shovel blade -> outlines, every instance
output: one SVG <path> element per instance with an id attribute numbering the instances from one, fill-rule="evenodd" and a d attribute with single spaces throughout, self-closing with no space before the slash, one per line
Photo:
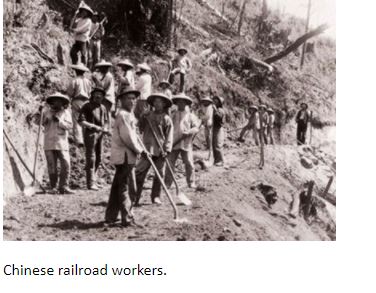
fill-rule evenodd
<path id="1" fill-rule="evenodd" d="M 26 186 L 23 191 L 23 195 L 27 197 L 28 197 L 32 196 L 36 194 L 36 190 L 34 186 L 30 185 L 31 186 Z"/>
<path id="2" fill-rule="evenodd" d="M 180 192 L 177 196 L 180 201 L 185 205 L 188 206 L 192 205 L 192 202 L 191 201 L 184 193 Z"/>

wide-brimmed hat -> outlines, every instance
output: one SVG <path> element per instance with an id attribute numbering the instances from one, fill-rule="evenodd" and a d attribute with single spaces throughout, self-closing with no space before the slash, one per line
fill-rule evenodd
<path id="1" fill-rule="evenodd" d="M 166 80 L 162 80 L 159 84 L 159 86 L 166 85 L 167 87 L 171 87 L 171 84 Z"/>
<path id="2" fill-rule="evenodd" d="M 84 65 L 85 64 L 80 63 L 76 64 L 70 65 L 71 68 L 77 71 L 87 72 L 91 71 Z"/>
<path id="3" fill-rule="evenodd" d="M 140 94 L 140 93 L 141 92 L 132 87 L 127 87 L 121 91 L 117 96 L 116 98 L 118 99 L 123 96 L 129 94 L 135 94 L 138 98 Z"/>
<path id="4" fill-rule="evenodd" d="M 191 105 L 193 102 L 193 100 L 189 97 L 186 95 L 182 93 L 180 94 L 176 94 L 178 95 L 173 96 L 172 101 L 174 104 L 177 103 L 178 100 L 183 100 L 189 105 Z"/>
<path id="5" fill-rule="evenodd" d="M 214 95 L 213 100 L 216 99 L 218 99 L 220 103 L 220 106 L 223 106 L 224 102 L 224 98 L 220 96 L 215 96 Z"/>
<path id="6" fill-rule="evenodd" d="M 205 97 L 201 99 L 200 100 L 201 103 L 207 101 L 205 102 L 213 103 L 213 100 L 208 96 Z"/>
<path id="7" fill-rule="evenodd" d="M 141 71 L 145 71 L 146 72 L 151 73 L 152 70 L 151 69 L 149 65 L 145 63 L 140 63 L 142 64 L 138 64 L 137 67 L 137 72 Z"/>
<path id="8" fill-rule="evenodd" d="M 153 102 L 155 98 L 161 98 L 167 103 L 167 107 L 171 107 L 172 106 L 172 102 L 170 98 L 166 94 L 162 93 L 153 93 L 147 98 L 147 102 L 152 106 L 153 106 Z"/>
<path id="9" fill-rule="evenodd" d="M 91 92 L 91 94 L 92 94 L 97 91 L 102 92 L 105 96 L 106 92 L 103 87 L 99 86 L 97 86 L 93 88 Z"/>
<path id="10" fill-rule="evenodd" d="M 54 99 L 61 99 L 67 104 L 71 103 L 70 102 L 70 98 L 67 96 L 59 92 L 56 92 L 50 95 L 46 98 L 46 102 L 49 103 Z"/>
<path id="11" fill-rule="evenodd" d="M 101 61 L 95 64 L 95 68 L 102 67 L 112 67 L 112 64 L 111 63 L 104 60 L 101 60 Z"/>
<path id="12" fill-rule="evenodd" d="M 259 107 L 261 110 L 261 108 L 266 109 L 267 109 L 267 106 L 265 104 L 261 104 Z"/>
<path id="13" fill-rule="evenodd" d="M 254 105 L 249 106 L 249 109 L 253 109 L 257 111 L 258 109 L 258 107 Z"/>
<path id="14" fill-rule="evenodd" d="M 268 107 L 267 112 L 274 113 L 274 110 L 271 108 L 269 108 Z"/>
<path id="15" fill-rule="evenodd" d="M 134 68 L 134 64 L 128 59 L 124 59 L 122 60 L 118 63 L 116 64 L 119 66 L 126 66 L 132 68 Z"/>
<path id="16" fill-rule="evenodd" d="M 188 50 L 186 48 L 182 47 L 178 49 L 177 51 L 179 54 L 182 50 L 186 55 L 188 52 Z"/>
<path id="17" fill-rule="evenodd" d="M 82 9 L 88 11 L 90 13 L 92 14 L 90 15 L 94 15 L 94 11 L 85 3 L 82 1 L 78 9 L 80 10 Z"/>

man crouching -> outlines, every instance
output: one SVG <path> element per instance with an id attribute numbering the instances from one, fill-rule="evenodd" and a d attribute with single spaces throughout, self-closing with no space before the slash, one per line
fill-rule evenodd
<path id="1" fill-rule="evenodd" d="M 128 88 L 121 92 L 117 98 L 120 101 L 121 107 L 116 117 L 113 128 L 111 151 L 111 163 L 115 165 L 116 169 L 111 188 L 110 195 L 105 215 L 105 220 L 108 224 L 116 222 L 119 210 L 121 215 L 121 224 L 128 227 L 133 221 L 133 216 L 131 213 L 130 208 L 135 199 L 136 190 L 135 177 L 135 165 L 137 157 L 143 150 L 137 139 L 136 126 L 136 121 L 133 112 L 137 99 L 140 93 L 134 89 Z M 129 189 L 127 196 L 127 188 Z"/>

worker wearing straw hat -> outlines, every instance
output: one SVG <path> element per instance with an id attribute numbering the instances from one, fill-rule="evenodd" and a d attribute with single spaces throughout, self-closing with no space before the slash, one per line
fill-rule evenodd
<path id="1" fill-rule="evenodd" d="M 73 19 L 70 27 L 74 34 L 74 39 L 75 41 L 70 51 L 70 56 L 73 64 L 78 64 L 78 54 L 81 53 L 81 63 L 87 65 L 87 59 L 88 43 L 90 36 L 90 32 L 92 25 L 92 18 L 94 14 L 93 10 L 86 4 L 82 0 L 78 9 Z"/>
<path id="2" fill-rule="evenodd" d="M 173 147 L 171 152 L 168 157 L 168 158 L 173 169 L 175 168 L 176 161 L 180 155 L 181 155 L 185 168 L 187 185 L 191 188 L 196 188 L 193 155 L 193 150 L 192 139 L 193 135 L 197 134 L 199 130 L 198 118 L 190 111 L 190 107 L 192 104 L 192 99 L 184 94 L 179 94 L 174 96 L 172 100 L 174 104 L 176 104 L 179 109 L 172 114 L 172 119 L 174 132 L 173 137 Z M 172 176 L 171 172 L 167 171 L 166 176 L 166 185 L 170 188 L 172 181 Z"/>
<path id="3" fill-rule="evenodd" d="M 138 155 L 142 153 L 143 150 L 137 139 L 136 120 L 133 111 L 140 93 L 132 87 L 124 89 L 117 97 L 121 105 L 114 122 L 113 133 L 111 145 L 111 162 L 116 169 L 112 184 L 108 203 L 105 214 L 105 222 L 112 223 L 116 221 L 119 213 L 121 214 L 121 222 L 123 226 L 129 226 L 133 221 L 133 217 L 130 210 L 130 206 L 135 200 L 136 191 L 135 166 Z"/>
<path id="4" fill-rule="evenodd" d="M 213 123 L 213 100 L 208 96 L 201 99 L 200 98 L 200 102 L 202 106 L 202 110 L 203 114 L 201 118 L 203 126 L 204 126 L 205 134 L 206 144 L 208 151 L 211 147 L 211 139 Z"/>
<path id="5" fill-rule="evenodd" d="M 121 73 L 119 74 L 119 78 L 118 95 L 122 92 L 127 88 L 134 88 L 135 86 L 134 65 L 129 59 L 124 59 L 117 63 L 117 66 L 121 69 Z"/>
<path id="6" fill-rule="evenodd" d="M 214 96 L 213 101 L 214 105 L 213 106 L 213 132 L 212 137 L 214 164 L 214 165 L 219 166 L 223 166 L 224 164 L 223 146 L 224 142 L 224 133 L 223 126 L 225 122 L 225 112 L 223 108 L 224 98 L 219 96 Z"/>
<path id="7" fill-rule="evenodd" d="M 79 121 L 83 128 L 86 160 L 86 174 L 87 188 L 90 190 L 98 190 L 99 186 L 96 181 L 96 173 L 102 161 L 102 145 L 103 135 L 109 133 L 109 116 L 105 107 L 102 103 L 105 95 L 105 89 L 96 86 L 92 91 L 90 101 L 83 106 L 80 112 Z"/>
<path id="8" fill-rule="evenodd" d="M 43 118 L 42 124 L 44 127 L 44 148 L 50 182 L 51 193 L 69 194 L 75 193 L 69 188 L 70 166 L 69 144 L 68 139 L 69 131 L 72 127 L 72 118 L 69 110 L 67 109 L 69 105 L 70 101 L 69 97 L 57 92 L 47 97 L 46 101 L 49 106 L 49 108 L 44 111 L 42 116 Z M 60 163 L 60 174 L 57 169 L 58 160 Z M 58 190 L 56 188 L 58 184 Z"/>
<path id="9" fill-rule="evenodd" d="M 176 74 L 179 74 L 180 78 L 179 92 L 181 93 L 184 92 L 185 86 L 185 78 L 186 74 L 188 74 L 192 68 L 192 64 L 191 60 L 186 56 L 188 52 L 186 48 L 179 48 L 178 51 L 178 55 L 171 61 L 172 65 L 173 68 L 169 77 L 169 83 L 172 84 L 174 83 L 174 78 Z"/>
<path id="10" fill-rule="evenodd" d="M 134 113 L 136 118 L 139 119 L 146 113 L 149 111 L 149 106 L 147 100 L 150 95 L 151 95 L 152 87 L 152 82 L 151 69 L 149 65 L 145 63 L 142 63 L 137 65 L 136 75 L 137 75 L 136 89 L 141 92 L 140 93 L 140 97 L 137 102 L 136 109 L 135 107 Z"/>
<path id="11" fill-rule="evenodd" d="M 105 90 L 105 97 L 102 102 L 103 104 L 106 108 L 109 114 L 113 111 L 114 111 L 115 99 L 115 83 L 113 75 L 110 70 L 112 66 L 112 64 L 111 63 L 104 60 L 102 60 L 94 66 L 96 71 L 95 71 L 92 77 L 96 85 L 96 86 L 101 87 Z"/>
<path id="12" fill-rule="evenodd" d="M 79 113 L 82 107 L 89 99 L 90 94 L 92 87 L 92 83 L 90 79 L 85 76 L 85 73 L 90 71 L 85 65 L 81 64 L 71 65 L 71 67 L 75 72 L 76 76 L 71 81 L 67 89 L 67 94 L 71 99 L 72 103 L 71 103 L 73 123 L 73 137 L 75 142 L 78 147 L 83 147 L 83 137 L 82 128 L 78 121 Z"/>
<path id="13" fill-rule="evenodd" d="M 269 123 L 269 115 L 267 111 L 267 106 L 263 104 L 262 103 L 259 107 L 260 133 L 260 139 L 262 139 L 265 146 L 266 145 L 268 144 L 267 135 L 267 127 Z"/>
<path id="14" fill-rule="evenodd" d="M 147 101 L 154 109 L 154 110 L 140 119 L 139 124 L 139 128 L 143 135 L 143 142 L 147 151 L 149 152 L 161 176 L 164 177 L 165 162 L 164 158 L 171 152 L 173 139 L 173 124 L 171 118 L 167 115 L 168 108 L 172 107 L 172 101 L 168 96 L 162 93 L 154 93 L 148 97 Z M 141 197 L 144 182 L 151 165 L 149 161 L 142 156 L 136 167 L 137 195 L 135 204 L 138 204 Z M 160 196 L 161 188 L 161 184 L 155 175 L 153 182 L 151 196 L 152 203 L 161 204 Z M 153 128 L 160 133 L 160 142 L 163 147 L 163 150 L 160 149 L 159 144 L 155 139 L 153 132 Z"/>

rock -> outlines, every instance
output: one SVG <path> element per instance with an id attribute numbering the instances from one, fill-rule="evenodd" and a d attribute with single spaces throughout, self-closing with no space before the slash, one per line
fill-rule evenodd
<path id="1" fill-rule="evenodd" d="M 306 157 L 302 157 L 301 160 L 301 162 L 302 166 L 308 169 L 310 169 L 313 167 L 313 163 L 311 159 L 310 161 L 310 159 Z"/>
<path id="2" fill-rule="evenodd" d="M 242 226 L 241 222 L 236 219 L 233 219 L 234 224 L 238 227 Z"/>
<path id="3" fill-rule="evenodd" d="M 219 241 L 225 241 L 226 239 L 227 238 L 223 235 L 221 235 L 216 239 Z"/>

